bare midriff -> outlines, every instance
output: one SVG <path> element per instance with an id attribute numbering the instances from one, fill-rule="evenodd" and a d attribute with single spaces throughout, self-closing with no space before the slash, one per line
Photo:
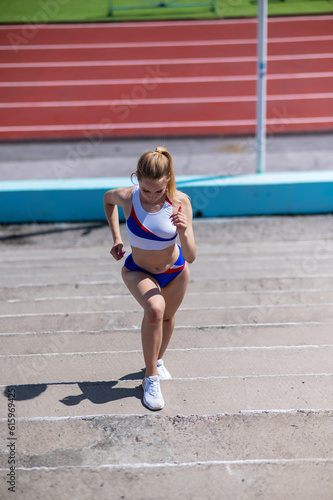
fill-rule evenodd
<path id="1" fill-rule="evenodd" d="M 132 256 L 135 263 L 140 267 L 151 273 L 155 274 L 162 273 L 168 270 L 177 260 L 179 256 L 179 247 L 175 244 L 162 250 L 146 250 L 132 247 Z"/>

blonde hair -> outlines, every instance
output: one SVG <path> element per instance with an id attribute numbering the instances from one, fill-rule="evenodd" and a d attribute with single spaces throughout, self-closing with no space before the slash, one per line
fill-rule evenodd
<path id="1" fill-rule="evenodd" d="M 153 180 L 157 180 L 165 177 L 167 180 L 167 194 L 171 201 L 175 201 L 177 191 L 173 167 L 172 157 L 165 147 L 157 147 L 155 151 L 146 152 L 142 154 L 138 161 L 136 172 L 131 175 L 136 175 L 139 182 L 143 178 L 147 178 Z"/>

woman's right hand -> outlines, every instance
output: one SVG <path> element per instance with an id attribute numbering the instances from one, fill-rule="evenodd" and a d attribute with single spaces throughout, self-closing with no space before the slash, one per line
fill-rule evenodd
<path id="1" fill-rule="evenodd" d="M 121 242 L 119 243 L 114 245 L 111 250 L 110 252 L 111 254 L 117 261 L 122 259 L 124 255 L 127 252 L 123 251 L 123 243 Z"/>

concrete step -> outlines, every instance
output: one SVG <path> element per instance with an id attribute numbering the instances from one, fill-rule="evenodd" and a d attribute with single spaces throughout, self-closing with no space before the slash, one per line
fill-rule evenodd
<path id="1" fill-rule="evenodd" d="M 306 216 L 306 220 L 301 216 L 288 219 L 284 217 L 254 217 L 212 218 L 203 220 L 194 219 L 193 223 L 198 244 L 198 255 L 227 256 L 234 258 L 241 256 L 258 258 L 272 255 L 279 256 L 288 255 L 292 258 L 315 253 L 319 259 L 332 258 L 333 245 L 332 240 L 333 232 L 331 226 L 330 215 L 322 216 Z M 91 234 L 91 241 L 88 236 L 76 231 L 81 223 L 67 224 L 35 224 L 36 231 L 29 231 L 33 224 L 20 227 L 20 234 L 17 234 L 17 227 L 13 225 L 4 226 L 0 230 L 0 238 L 4 243 L 0 258 L 0 262 L 23 263 L 27 261 L 49 263 L 50 259 L 60 260 L 65 262 L 69 259 L 89 258 L 98 262 L 100 259 L 111 260 L 109 253 L 112 243 L 112 238 L 107 226 L 92 227 L 94 223 L 82 223 L 82 232 L 88 229 Z M 128 241 L 125 224 L 121 224 L 120 229 L 124 244 L 128 247 Z M 84 241 L 88 244 L 84 246 L 79 244 Z M 21 245 L 22 241 L 26 241 L 28 245 Z M 38 241 L 39 245 L 34 245 L 32 241 Z M 14 233 L 12 242 L 10 232 Z M 61 248 L 61 257 L 58 255 Z M 206 241 L 209 234 L 209 242 Z M 96 229 L 100 232 L 98 236 Z"/>
<path id="2" fill-rule="evenodd" d="M 331 409 L 333 402 L 332 387 L 333 375 L 320 374 L 289 374 L 281 375 L 208 377 L 175 379 L 163 381 L 162 391 L 166 404 L 159 414 L 171 416 L 180 414 L 187 415 L 203 415 L 227 412 L 235 414 L 244 410 L 314 410 Z M 142 405 L 142 393 L 141 380 L 143 372 L 140 368 L 136 371 L 126 372 L 124 378 L 134 377 L 134 380 L 126 380 L 112 381 L 110 376 L 105 381 L 101 380 L 94 382 L 87 378 L 81 382 L 76 378 L 74 382 L 53 383 L 42 383 L 43 377 L 35 384 L 23 384 L 24 373 L 20 378 L 22 386 L 18 387 L 17 415 L 24 417 L 45 417 L 78 416 L 107 414 L 111 415 L 126 414 L 146 414 L 151 412 Z M 5 405 L 2 405 L 0 418 L 6 418 L 7 413 Z M 15 384 L 15 380 L 6 386 Z M 3 386 L 3 395 L 7 387 Z M 37 374 L 38 366 L 33 373 Z"/>
<path id="3" fill-rule="evenodd" d="M 277 306 L 294 304 L 299 305 L 306 304 L 317 305 L 333 304 L 333 290 L 310 290 L 287 290 L 260 292 L 249 291 L 237 292 L 191 292 L 191 286 L 182 303 L 183 308 L 221 307 L 248 306 Z M 0 301 L 0 315 L 32 314 L 66 313 L 94 308 L 98 305 L 99 309 L 107 311 L 111 308 L 128 312 L 138 307 L 137 303 L 133 297 L 127 293 L 116 295 L 109 289 L 109 295 L 68 295 L 49 297 L 34 296 L 30 293 L 28 299 L 11 299 Z"/>
<path id="4" fill-rule="evenodd" d="M 277 266 L 263 270 L 259 263 L 255 268 L 250 268 L 246 271 L 239 269 L 236 264 L 234 268 L 230 266 L 223 267 L 217 264 L 208 264 L 202 267 L 197 265 L 191 264 L 190 268 L 191 274 L 191 282 L 200 282 L 221 280 L 223 284 L 236 280 L 243 282 L 247 280 L 253 281 L 256 288 L 258 282 L 267 281 L 271 287 L 273 283 L 281 284 L 285 283 L 288 287 L 294 286 L 298 288 L 302 282 L 306 282 L 319 283 L 328 279 L 332 283 L 333 275 L 332 266 L 328 265 L 318 267 L 315 260 L 313 263 L 305 267 L 294 265 L 287 269 L 281 269 Z M 1 278 L 1 286 L 7 288 L 12 287 L 14 288 L 46 286 L 60 286 L 69 285 L 73 286 L 88 285 L 109 285 L 112 289 L 117 291 L 122 289 L 121 276 L 121 265 L 116 269 L 112 268 L 91 272 L 87 272 L 86 268 L 81 272 L 75 272 L 70 270 L 56 269 L 42 273 L 38 272 L 27 274 L 3 274 Z M 231 283 L 231 287 L 235 286 Z"/>
<path id="5" fill-rule="evenodd" d="M 219 264 L 222 267 L 231 267 L 246 268 L 251 267 L 256 268 L 257 266 L 269 268 L 278 264 L 283 268 L 288 268 L 305 264 L 309 265 L 311 260 L 316 261 L 317 266 L 329 266 L 333 259 L 332 254 L 332 250 L 321 251 L 315 247 L 301 253 L 297 250 L 287 252 L 276 248 L 271 253 L 263 252 L 261 246 L 257 245 L 256 252 L 226 253 L 222 251 L 218 251 L 219 246 L 212 250 L 201 253 L 199 248 L 198 254 L 199 260 L 204 260 L 209 265 Z M 106 270 L 110 268 L 117 268 L 122 262 L 117 263 L 111 256 L 106 253 L 102 256 L 88 252 L 77 255 L 67 255 L 60 259 L 59 254 L 54 256 L 50 255 L 48 259 L 42 258 L 35 254 L 19 259 L 14 260 L 9 258 L 0 260 L 0 268 L 2 272 L 6 274 L 6 270 L 9 262 L 14 274 L 28 274 L 37 270 L 42 271 L 64 268 L 74 272 L 82 267 L 86 267 L 89 272 L 96 272 L 100 270 Z M 192 267 L 200 267 L 199 262 L 194 262 Z"/>
<path id="6" fill-rule="evenodd" d="M 200 416 L 196 415 L 184 416 L 146 415 L 92 416 L 73 418 L 69 417 L 39 420 L 31 419 L 20 419 L 17 435 L 20 446 L 20 466 L 29 467 L 89 466 L 98 467 L 108 464 L 114 465 L 173 463 L 194 463 L 198 461 L 226 461 L 247 460 L 310 459 L 321 458 L 326 460 L 331 458 L 332 445 L 330 437 L 332 412 L 298 412 L 244 412 L 238 415 L 218 414 Z M 276 431 L 277 425 L 285 436 L 282 442 Z M 6 454 L 2 452 L 0 466 L 4 467 Z M 49 439 L 38 439 L 42 432 Z M 1 429 L 5 431 L 5 426 L 1 422 Z"/>
<path id="7" fill-rule="evenodd" d="M 280 250 L 277 244 L 268 255 L 258 243 L 254 249 L 254 255 L 249 254 L 249 248 L 240 254 L 235 250 L 232 254 L 220 252 L 211 249 L 208 254 L 208 249 L 200 255 L 198 261 L 192 264 L 191 268 L 194 279 L 200 279 L 202 275 L 201 259 L 205 259 L 205 279 L 209 279 L 209 275 L 222 279 L 239 277 L 241 271 L 248 277 L 267 277 L 291 276 L 295 277 L 314 276 L 332 276 L 332 245 L 326 242 L 316 243 L 301 253 L 297 252 L 293 249 L 286 253 L 284 246 Z M 114 262 L 110 256 L 101 256 L 96 253 L 90 254 L 90 250 L 85 253 L 81 251 L 80 255 L 66 254 L 60 259 L 58 254 L 50 255 L 47 260 L 44 253 L 42 258 L 38 253 L 33 253 L 30 257 L 25 254 L 23 262 L 17 257 L 8 261 L 3 256 L 0 265 L 2 277 L 2 282 L 9 286 L 28 284 L 48 283 L 48 279 L 59 284 L 76 282 L 75 278 L 79 273 L 81 280 L 102 281 L 102 277 L 112 280 L 119 280 L 119 276 L 121 264 Z M 6 273 L 9 262 L 11 266 L 10 273 Z M 280 274 L 275 274 L 278 267 Z"/>
<path id="8" fill-rule="evenodd" d="M 75 499 L 91 500 L 92 495 L 98 495 L 98 500 L 114 500 L 125 499 L 146 500 L 150 498 L 157 500 L 171 499 L 176 500 L 216 500 L 221 498 L 222 491 L 224 500 L 254 500 L 261 497 L 283 500 L 290 497 L 296 500 L 312 500 L 319 497 L 323 500 L 331 500 L 331 479 L 333 472 L 332 459 L 299 459 L 212 461 L 206 463 L 199 460 L 194 463 L 160 463 L 155 465 L 137 464 L 131 466 L 107 465 L 99 467 L 91 466 L 48 468 L 17 469 L 20 480 L 20 491 L 24 491 L 24 500 L 32 500 L 41 499 L 46 496 L 51 500 L 71 500 Z M 7 486 L 5 472 L 0 470 L 0 486 L 5 491 Z"/>
<path id="9" fill-rule="evenodd" d="M 321 346 L 236 347 L 224 347 L 175 349 L 170 352 L 166 359 L 168 369 L 175 379 L 247 376 L 265 376 L 301 374 L 324 374 L 333 375 L 332 368 L 333 344 Z M 143 363 L 141 349 L 122 351 L 103 351 L 93 352 L 33 354 L 19 355 L 1 355 L 2 373 L 2 383 L 7 385 L 14 384 L 60 383 L 75 382 L 87 380 L 91 382 L 105 380 L 133 379 L 132 372 L 140 371 Z M 15 366 L 15 375 L 11 371 L 10 366 Z M 142 380 L 141 372 L 136 379 Z"/>
<path id="10" fill-rule="evenodd" d="M 239 325 L 264 324 L 268 325 L 279 324 L 285 325 L 290 323 L 333 322 L 333 312 L 332 303 L 319 305 L 311 304 L 245 306 L 225 306 L 194 308 L 180 308 L 177 313 L 177 325 L 185 327 L 224 326 L 234 324 Z M 39 333 L 43 332 L 82 331 L 92 331 L 135 328 L 140 328 L 143 312 L 139 309 L 129 312 L 110 308 L 106 310 L 102 310 L 100 303 L 91 304 L 90 310 L 73 311 L 65 313 L 35 313 L 11 315 L 1 315 L 0 334 L 34 332 Z"/>
<path id="11" fill-rule="evenodd" d="M 221 293 L 226 292 L 227 294 L 237 292 L 275 292 L 287 291 L 296 292 L 309 290 L 318 291 L 318 290 L 331 291 L 333 280 L 329 275 L 320 277 L 310 276 L 305 273 L 301 274 L 294 273 L 296 275 L 285 278 L 272 278 L 258 277 L 250 279 L 246 278 L 214 279 L 212 276 L 205 279 L 195 279 L 191 277 L 188 293 Z M 25 300 L 29 297 L 40 298 L 47 298 L 67 296 L 75 297 L 79 296 L 116 295 L 128 295 L 128 291 L 124 284 L 119 281 L 118 277 L 116 281 L 104 279 L 95 281 L 91 277 L 86 281 L 82 281 L 79 276 L 75 283 L 58 283 L 57 280 L 42 284 L 32 284 L 21 282 L 11 286 L 5 286 L 4 283 L 0 283 L 0 296 L 2 301 L 15 300 Z"/>
<path id="12" fill-rule="evenodd" d="M 280 498 L 313 499 L 320 491 L 320 498 L 329 499 L 331 494 L 330 480 L 333 469 L 333 461 L 331 457 L 331 412 L 321 412 L 257 413 L 245 412 L 239 415 L 177 416 L 173 417 L 145 415 L 141 416 L 109 416 L 28 420 L 19 420 L 20 466 L 15 470 L 20 480 L 20 490 L 28 500 L 38 498 L 48 493 L 49 498 L 78 498 L 86 500 L 91 498 L 92 489 L 99 498 L 115 500 L 121 498 L 138 499 L 151 498 L 164 499 L 167 491 L 167 498 L 218 499 L 223 490 L 223 498 L 258 498 L 263 492 L 271 498 Z M 6 470 L 0 469 L 0 490 L 6 492 Z M 8 453 L 2 453 L 0 457 L 2 467 L 6 467 Z M 285 438 L 282 442 L 277 428 L 282 431 Z M 40 439 L 41 434 L 49 439 Z"/>
<path id="13" fill-rule="evenodd" d="M 259 246 L 256 254 L 252 255 L 247 253 L 241 254 L 231 254 L 207 252 L 198 255 L 199 259 L 204 259 L 205 263 L 210 266 L 218 265 L 223 268 L 233 268 L 242 269 L 255 268 L 266 269 L 275 268 L 278 264 L 280 269 L 288 269 L 302 265 L 310 267 L 311 260 L 313 260 L 312 266 L 327 268 L 332 264 L 333 258 L 331 253 L 323 255 L 313 250 L 301 253 L 297 252 L 289 253 L 276 251 L 269 254 L 262 253 Z M 109 271 L 111 267 L 117 269 L 122 263 L 117 264 L 110 256 L 102 256 L 83 254 L 82 256 L 59 258 L 59 252 L 56 257 L 47 259 L 41 259 L 36 256 L 27 257 L 13 261 L 13 259 L 5 260 L 0 260 L 0 270 L 6 277 L 9 263 L 11 264 L 11 274 L 24 276 L 38 273 L 50 273 L 56 269 L 64 269 L 74 273 L 84 268 L 90 275 L 102 271 Z M 192 268 L 200 267 L 200 264 L 193 262 Z"/>
<path id="14" fill-rule="evenodd" d="M 190 328 L 176 327 L 168 351 L 176 349 L 211 348 L 260 347 L 314 346 L 332 345 L 332 323 L 321 323 L 308 324 L 268 325 L 234 325 L 222 327 L 195 327 Z M 5 334 L 1 335 L 1 351 L 3 355 L 91 352 L 102 352 L 108 350 L 121 351 L 141 349 L 141 338 L 140 333 L 137 328 L 133 329 L 114 330 L 96 331 L 88 332 L 84 330 L 73 332 L 23 333 Z"/>

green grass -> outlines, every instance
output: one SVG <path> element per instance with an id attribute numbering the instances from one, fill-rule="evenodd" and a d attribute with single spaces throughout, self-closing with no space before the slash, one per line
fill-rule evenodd
<path id="1" fill-rule="evenodd" d="M 74 22 L 136 20 L 152 19 L 217 18 L 216 14 L 208 7 L 194 6 L 206 0 L 178 0 L 180 4 L 193 4 L 193 7 L 165 8 L 148 8 L 132 9 L 136 6 L 144 7 L 148 4 L 139 0 L 113 0 L 114 7 L 130 7 L 126 10 L 115 10 L 113 16 L 109 16 L 108 0 L 0 0 L 0 23 Z M 333 0 L 268 0 L 268 15 L 287 15 L 308 14 L 333 13 Z M 257 15 L 257 0 L 217 0 L 217 9 L 218 17 L 224 18 L 235 17 L 252 17 Z"/>

